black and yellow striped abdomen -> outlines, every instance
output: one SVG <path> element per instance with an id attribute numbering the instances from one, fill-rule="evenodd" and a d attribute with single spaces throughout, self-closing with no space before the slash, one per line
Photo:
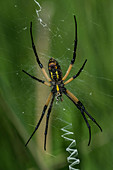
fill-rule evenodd
<path id="1" fill-rule="evenodd" d="M 48 67 L 50 78 L 53 79 L 51 80 L 56 82 L 62 80 L 62 72 L 60 66 L 56 60 L 52 58 L 49 60 Z"/>

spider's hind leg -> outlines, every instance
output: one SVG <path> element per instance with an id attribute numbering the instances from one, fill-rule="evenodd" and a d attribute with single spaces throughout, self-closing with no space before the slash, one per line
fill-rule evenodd
<path id="1" fill-rule="evenodd" d="M 86 110 L 84 106 L 73 94 L 74 93 L 72 93 L 66 89 L 64 92 L 64 93 L 76 106 L 80 111 L 84 119 L 89 130 L 89 138 L 88 147 L 90 145 L 91 137 L 91 128 L 87 119 L 85 115 L 85 112 L 91 120 L 98 126 L 101 131 L 102 131 L 102 129 L 98 123 L 96 121 Z"/>
<path id="2" fill-rule="evenodd" d="M 48 130 L 48 125 L 51 111 L 53 104 L 55 96 L 55 94 L 53 94 L 53 97 L 50 104 L 50 107 L 49 107 L 46 119 L 46 124 L 45 131 L 45 135 L 44 146 L 44 150 L 46 150 L 46 141 Z"/>
<path id="3" fill-rule="evenodd" d="M 85 115 L 82 109 L 80 110 L 83 117 L 89 130 L 89 138 L 88 147 L 90 145 L 91 139 L 91 128 L 86 117 L 85 116 Z"/>
<path id="4" fill-rule="evenodd" d="M 44 107 L 40 118 L 33 132 L 26 143 L 25 146 L 27 146 L 29 142 L 39 127 L 42 120 L 44 116 L 49 103 L 51 98 L 53 94 L 51 93 L 50 93 L 48 98 Z"/>
<path id="5" fill-rule="evenodd" d="M 102 129 L 98 123 L 96 121 L 86 110 L 83 104 L 79 101 L 78 100 L 77 106 L 79 109 L 86 113 L 91 120 L 98 126 L 101 131 L 102 131 Z"/>

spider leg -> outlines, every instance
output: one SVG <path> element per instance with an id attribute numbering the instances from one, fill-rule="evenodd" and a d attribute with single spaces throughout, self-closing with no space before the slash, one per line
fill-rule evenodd
<path id="1" fill-rule="evenodd" d="M 25 146 L 27 146 L 27 145 L 33 136 L 35 132 L 36 132 L 39 127 L 42 120 L 45 114 L 45 112 L 49 103 L 52 96 L 52 93 L 50 93 L 50 94 L 43 109 L 41 116 L 35 128 L 35 129 L 30 137 L 26 143 Z"/>
<path id="2" fill-rule="evenodd" d="M 91 128 L 88 122 L 88 121 L 85 116 L 84 112 L 88 115 L 93 122 L 98 126 L 101 131 L 102 131 L 102 129 L 93 117 L 86 111 L 84 106 L 83 105 L 70 91 L 66 90 L 65 90 L 64 94 L 76 105 L 76 107 L 80 110 L 83 117 L 89 130 L 89 138 L 88 147 L 90 145 L 91 137 Z"/>
<path id="3" fill-rule="evenodd" d="M 94 123 L 98 126 L 102 133 L 102 128 L 100 126 L 92 116 L 84 109 L 84 111 Z"/>
<path id="4" fill-rule="evenodd" d="M 66 79 L 70 72 L 72 68 L 73 63 L 74 64 L 76 56 L 77 42 L 77 23 L 75 15 L 74 14 L 75 27 L 75 35 L 74 46 L 73 57 L 70 64 L 68 69 L 62 80 L 64 81 Z"/>
<path id="5" fill-rule="evenodd" d="M 39 65 L 44 75 L 48 81 L 52 81 L 51 80 L 43 67 L 43 66 L 39 59 L 36 49 L 33 38 L 32 31 L 32 21 L 30 24 L 30 33 L 31 37 L 32 45 L 33 50 L 36 57 L 37 62 Z"/>
<path id="6" fill-rule="evenodd" d="M 82 109 L 80 110 L 83 117 L 89 130 L 89 138 L 88 147 L 90 145 L 91 139 L 91 128 L 86 117 L 85 116 L 83 110 Z"/>
<path id="7" fill-rule="evenodd" d="M 102 132 L 102 128 L 100 126 L 96 121 L 86 110 L 83 104 L 79 101 L 78 101 L 77 105 L 78 109 L 82 109 L 82 111 L 86 113 L 91 120 L 97 125 L 101 132 Z"/>
<path id="8" fill-rule="evenodd" d="M 38 81 L 50 87 L 51 85 L 51 84 L 45 81 L 39 79 L 33 76 L 26 72 L 27 71 L 22 70 L 23 72 L 33 79 Z"/>
<path id="9" fill-rule="evenodd" d="M 46 142 L 48 130 L 48 125 L 51 111 L 54 100 L 55 96 L 55 94 L 54 94 L 52 99 L 51 102 L 50 107 L 49 107 L 46 119 L 46 124 L 45 131 L 45 135 L 44 146 L 44 150 L 46 150 Z"/>
<path id="10" fill-rule="evenodd" d="M 79 76 L 83 69 L 87 61 L 87 59 L 86 59 L 82 66 L 76 75 L 75 75 L 66 81 L 64 84 L 65 86 L 67 84 Z"/>
<path id="11" fill-rule="evenodd" d="M 77 42 L 77 23 L 75 15 L 74 14 L 75 27 L 75 35 L 74 46 L 73 59 L 71 61 L 72 64 L 74 64 L 76 56 Z"/>

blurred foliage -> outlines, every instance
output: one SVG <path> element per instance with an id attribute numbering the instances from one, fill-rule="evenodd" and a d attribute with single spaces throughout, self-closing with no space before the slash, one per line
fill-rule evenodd
<path id="1" fill-rule="evenodd" d="M 78 151 L 78 155 L 80 162 L 79 168 L 85 170 L 109 170 L 113 169 L 112 161 L 113 159 L 113 129 L 113 111 L 112 107 L 113 95 L 113 80 L 112 76 L 113 60 L 113 20 L 113 1 L 111 0 L 106 1 L 92 0 L 53 0 L 47 0 L 38 1 L 42 7 L 41 9 L 40 16 L 47 25 L 47 27 L 43 27 L 39 22 L 35 9 L 39 10 L 39 6 L 33 1 L 11 0 L 4 1 L 2 0 L 0 6 L 0 63 L 0 148 L 0 169 L 10 170 L 11 169 L 24 169 L 55 170 L 61 170 L 68 169 L 68 164 L 66 160 L 68 153 L 66 152 L 67 142 L 61 138 L 61 127 L 65 126 L 65 121 L 72 122 L 73 126 L 74 136 L 77 142 L 76 147 Z M 32 80 L 21 71 L 24 69 L 30 73 L 42 79 L 44 79 L 40 69 L 37 64 L 32 50 L 29 29 L 30 21 L 33 21 L 33 34 L 39 56 L 45 67 L 47 70 L 47 64 L 50 56 L 53 56 L 60 63 L 64 75 L 71 60 L 73 51 L 74 29 L 74 23 L 73 14 L 75 14 L 77 18 L 78 28 L 78 36 L 77 59 L 70 75 L 73 76 L 77 71 L 87 57 L 88 61 L 84 70 L 78 79 L 67 85 L 67 88 L 75 94 L 86 107 L 88 111 L 97 121 L 102 126 L 103 132 L 102 134 L 93 122 L 89 121 L 92 128 L 92 137 L 91 146 L 87 147 L 88 139 L 88 130 L 80 113 L 71 102 L 64 95 L 64 101 L 54 105 L 49 126 L 49 130 L 47 146 L 47 152 L 43 151 L 43 140 L 45 124 L 45 119 L 42 123 L 41 126 L 29 144 L 27 148 L 24 147 L 25 143 L 32 132 L 40 115 L 50 89 Z"/>

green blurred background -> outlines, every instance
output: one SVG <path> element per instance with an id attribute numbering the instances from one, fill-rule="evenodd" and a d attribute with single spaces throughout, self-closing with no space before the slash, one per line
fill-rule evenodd
<path id="1" fill-rule="evenodd" d="M 73 128 L 71 129 L 74 133 L 73 138 L 75 138 L 77 143 L 76 147 L 78 151 L 78 157 L 80 160 L 80 165 L 75 167 L 85 170 L 109 170 L 113 169 L 113 111 L 112 107 L 113 99 L 113 73 L 112 75 L 113 65 L 113 1 L 111 0 L 106 1 L 92 0 L 43 0 L 38 1 L 40 6 L 32 0 L 7 0 L 5 1 L 1 0 L 0 5 L 0 170 L 20 169 L 25 170 L 67 170 L 69 165 L 66 159 L 69 154 L 65 151 L 69 143 L 60 136 L 64 133 L 60 129 L 66 125 L 65 121 L 72 123 Z M 88 130 L 79 110 L 64 96 L 64 101 L 58 103 L 54 102 L 54 106 L 51 115 L 49 125 L 49 129 L 47 141 L 47 151 L 43 151 L 45 120 L 44 118 L 38 131 L 32 139 L 27 148 L 24 147 L 25 143 L 32 132 L 39 118 L 47 97 L 50 91 L 50 89 L 29 78 L 29 77 L 22 72 L 23 69 L 35 76 L 44 80 L 43 75 L 36 61 L 31 45 L 30 33 L 29 32 L 30 21 L 33 21 L 33 33 L 35 42 L 40 59 L 47 71 L 47 66 L 49 58 L 52 56 L 58 61 L 62 68 L 63 74 L 65 74 L 71 59 L 73 51 L 74 29 L 74 22 L 73 15 L 76 14 L 78 26 L 78 37 L 77 58 L 74 66 L 71 72 L 70 76 L 73 76 L 79 69 L 86 58 L 89 59 L 80 77 L 75 80 L 68 85 L 66 87 L 78 97 L 80 101 L 84 104 L 88 111 L 97 121 L 101 125 L 103 132 L 101 133 L 94 123 L 90 119 L 89 122 L 92 128 L 92 138 L 91 145 L 87 147 L 88 139 Z M 43 20 L 44 23 L 41 23 L 35 11 L 38 10 L 39 17 Z M 44 27 L 45 22 L 48 25 Z"/>

